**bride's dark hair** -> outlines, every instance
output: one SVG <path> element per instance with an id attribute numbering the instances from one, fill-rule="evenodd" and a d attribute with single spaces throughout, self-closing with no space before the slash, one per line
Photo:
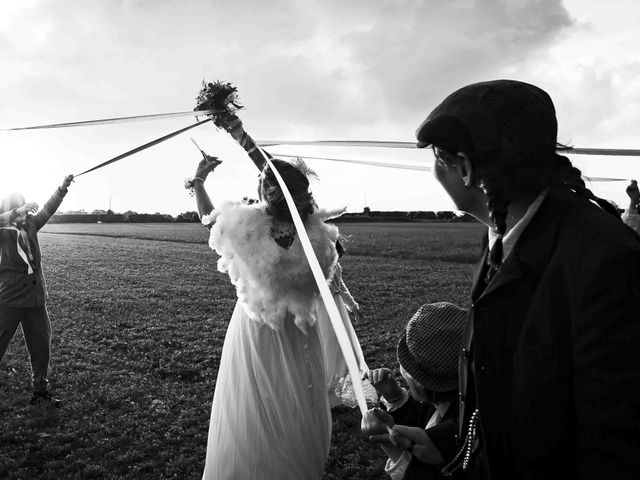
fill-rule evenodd
<path id="1" fill-rule="evenodd" d="M 271 161 L 283 179 L 293 198 L 295 204 L 303 222 L 314 212 L 316 205 L 315 201 L 309 187 L 309 175 L 315 175 L 302 161 L 295 164 L 283 160 L 275 159 L 271 159 Z M 292 220 L 285 198 L 274 174 L 270 167 L 266 165 L 262 173 L 262 179 L 259 189 L 259 193 L 262 199 L 267 205 L 267 213 L 279 220 L 292 222 Z"/>

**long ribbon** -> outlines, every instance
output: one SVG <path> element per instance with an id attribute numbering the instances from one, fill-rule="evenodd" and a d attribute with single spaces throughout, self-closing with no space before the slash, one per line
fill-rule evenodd
<path id="1" fill-rule="evenodd" d="M 404 164 L 393 164 L 385 162 L 376 162 L 360 160 L 309 156 L 304 155 L 274 154 L 275 157 L 300 158 L 314 160 L 322 160 L 338 162 L 358 164 L 365 165 L 399 169 L 419 171 L 430 171 L 433 169 L 429 166 L 425 166 Z M 591 182 L 611 182 L 630 181 L 630 179 L 620 178 L 583 176 L 584 179 Z"/>
<path id="2" fill-rule="evenodd" d="M 273 141 L 267 140 L 257 142 L 263 146 L 286 145 L 309 145 L 326 146 L 349 147 L 368 147 L 391 148 L 399 148 L 410 149 L 417 148 L 415 142 L 379 141 L 339 140 L 296 141 L 277 140 Z M 610 149 L 570 147 L 566 149 L 559 149 L 559 151 L 569 154 L 590 155 L 617 156 L 640 156 L 640 149 Z"/>
<path id="3" fill-rule="evenodd" d="M 367 412 L 367 405 L 361 378 L 354 351 L 334 299 L 329 289 L 327 281 L 323 273 L 293 199 L 283 179 L 267 155 L 260 149 L 262 155 L 274 174 L 283 193 L 306 257 L 309 264 L 337 338 L 342 352 L 345 358 L 352 382 L 356 398 L 362 415 Z"/>
<path id="4" fill-rule="evenodd" d="M 419 171 L 430 171 L 433 169 L 428 166 L 413 165 L 405 164 L 395 164 L 383 162 L 378 162 L 361 160 L 320 157 L 301 155 L 279 154 L 274 154 L 275 157 L 297 158 L 301 158 L 313 160 L 323 160 L 337 162 L 358 164 L 372 166 Z"/>
<path id="5" fill-rule="evenodd" d="M 224 110 L 214 110 L 187 111 L 119 117 L 82 121 L 21 127 L 0 128 L 0 131 L 13 131 L 43 129 L 63 128 L 83 126 L 91 126 L 132 121 L 139 121 L 193 115 L 209 115 L 223 112 Z M 261 146 L 288 145 L 308 145 L 354 147 L 410 148 L 416 148 L 416 142 L 385 141 L 339 140 L 295 141 L 279 140 L 265 140 L 256 142 Z M 640 149 L 608 149 L 570 147 L 561 151 L 571 154 L 617 156 L 640 156 Z"/>
<path id="6" fill-rule="evenodd" d="M 110 118 L 82 121 L 40 125 L 34 126 L 7 128 L 0 129 L 0 131 L 16 131 L 25 130 L 48 129 L 101 125 L 134 121 L 152 120 L 172 117 L 209 115 L 222 112 L 219 110 L 211 110 L 193 111 L 189 111 L 166 113 Z"/>
<path id="7" fill-rule="evenodd" d="M 267 140 L 260 140 L 256 142 L 262 146 L 287 145 L 310 145 L 327 146 L 350 147 L 372 147 L 395 148 L 406 148 L 413 149 L 417 147 L 415 142 L 378 141 L 339 140 L 327 140 L 305 141 L 281 141 L 277 140 L 273 141 Z"/>
<path id="8" fill-rule="evenodd" d="M 213 119 L 211 117 L 204 120 L 196 122 L 196 123 L 166 135 L 115 157 L 108 160 L 100 164 L 78 174 L 73 177 L 77 177 L 101 168 L 115 162 L 153 146 L 163 142 L 188 130 L 210 121 Z"/>
<path id="9" fill-rule="evenodd" d="M 566 150 L 560 149 L 560 153 L 587 155 L 619 156 L 640 156 L 640 150 L 636 149 L 610 149 L 588 148 L 580 148 L 572 147 Z"/>

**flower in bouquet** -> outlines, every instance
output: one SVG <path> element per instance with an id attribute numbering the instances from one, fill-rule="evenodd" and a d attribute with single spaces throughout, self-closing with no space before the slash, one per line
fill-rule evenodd
<path id="1" fill-rule="evenodd" d="M 215 112 L 209 114 L 216 126 L 230 132 L 241 123 L 236 114 L 237 111 L 244 107 L 239 104 L 236 87 L 228 82 L 217 81 L 208 83 L 203 80 L 201 88 L 196 99 L 196 104 L 195 111 L 210 110 L 215 110 Z"/>
<path id="2" fill-rule="evenodd" d="M 214 82 L 207 82 L 203 80 L 201 88 L 196 98 L 197 105 L 194 111 L 203 110 L 220 110 L 229 113 L 234 113 L 244 107 L 239 104 L 237 93 L 237 87 L 228 82 L 223 82 L 218 80 Z"/>

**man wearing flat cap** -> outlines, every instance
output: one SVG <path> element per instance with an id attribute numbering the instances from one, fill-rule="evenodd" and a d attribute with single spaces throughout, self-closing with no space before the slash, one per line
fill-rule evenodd
<path id="1" fill-rule="evenodd" d="M 37 234 L 56 211 L 64 198 L 74 177 L 70 174 L 38 213 L 38 204 L 26 201 L 20 193 L 12 194 L 0 201 L 0 361 L 1 361 L 18 326 L 21 324 L 25 341 L 31 361 L 33 393 L 30 404 L 43 404 L 59 407 L 61 401 L 51 396 L 47 378 L 50 354 L 51 328 L 46 306 L 46 287 L 42 270 L 41 255 Z"/>
<path id="2" fill-rule="evenodd" d="M 460 354 L 460 409 L 458 453 L 453 467 L 465 477 L 496 480 L 529 479 L 640 479 L 640 364 L 637 360 L 640 331 L 637 320 L 640 309 L 640 237 L 623 223 L 615 206 L 591 192 L 578 169 L 563 152 L 567 147 L 557 144 L 557 121 L 552 98 L 541 88 L 521 81 L 502 79 L 470 84 L 448 95 L 416 130 L 417 147 L 431 147 L 435 158 L 434 175 L 460 211 L 470 214 L 486 226 L 482 256 L 477 267 Z"/>

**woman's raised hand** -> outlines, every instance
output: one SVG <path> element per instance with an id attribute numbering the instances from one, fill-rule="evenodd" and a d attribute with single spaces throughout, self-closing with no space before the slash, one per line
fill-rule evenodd
<path id="1" fill-rule="evenodd" d="M 203 182 L 211 172 L 214 171 L 217 166 L 222 163 L 218 158 L 212 156 L 206 155 L 199 163 L 196 170 L 195 177 L 202 179 Z"/>
<path id="2" fill-rule="evenodd" d="M 68 189 L 68 188 L 74 180 L 74 175 L 70 174 L 65 177 L 61 185 L 61 188 L 64 190 Z"/>

